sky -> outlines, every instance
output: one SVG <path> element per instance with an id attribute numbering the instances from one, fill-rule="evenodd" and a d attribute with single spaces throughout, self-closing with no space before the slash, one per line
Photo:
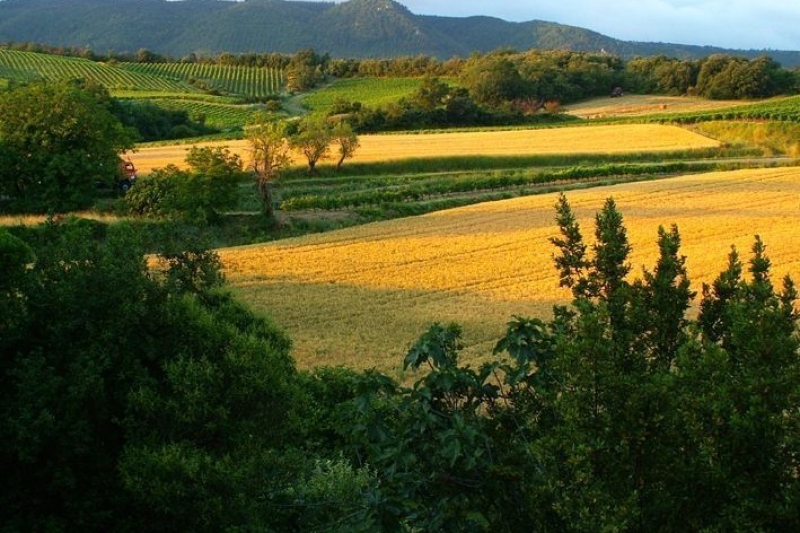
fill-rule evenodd
<path id="1" fill-rule="evenodd" d="M 794 0 L 545 0 L 397 0 L 415 14 L 462 17 L 476 15 L 494 16 L 509 21 L 543 20 L 587 28 L 620 40 L 718 46 L 732 49 L 800 50 L 800 2 Z"/>

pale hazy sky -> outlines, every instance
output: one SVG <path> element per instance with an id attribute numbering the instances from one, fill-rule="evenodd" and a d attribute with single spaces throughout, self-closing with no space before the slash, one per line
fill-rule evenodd
<path id="1" fill-rule="evenodd" d="M 475 15 L 493 16 L 510 21 L 544 20 L 587 28 L 620 40 L 706 45 L 740 49 L 761 49 L 800 50 L 800 2 L 796 0 L 397 0 L 415 14 L 463 17 Z"/>

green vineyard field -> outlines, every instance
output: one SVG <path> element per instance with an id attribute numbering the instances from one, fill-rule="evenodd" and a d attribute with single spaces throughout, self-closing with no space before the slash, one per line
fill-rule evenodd
<path id="1" fill-rule="evenodd" d="M 654 115 L 649 121 L 656 122 L 698 123 L 697 122 L 736 120 L 758 120 L 784 122 L 800 122 L 800 96 L 787 97 L 772 99 L 748 105 L 743 105 L 725 109 L 719 109 L 711 111 L 702 111 L 685 113 Z"/>
<path id="2" fill-rule="evenodd" d="M 199 85 L 206 89 L 224 93 L 249 97 L 266 97 L 279 93 L 282 89 L 284 81 L 282 71 L 276 68 L 221 65 L 215 65 L 202 63 L 122 63 L 119 68 L 133 73 L 151 76 Z"/>
<path id="3" fill-rule="evenodd" d="M 260 108 L 256 105 L 235 105 L 222 100 L 218 102 L 201 99 L 196 100 L 183 98 L 154 98 L 148 100 L 165 109 L 186 111 L 192 119 L 197 120 L 202 117 L 206 125 L 223 131 L 238 130 L 247 122 L 249 117 Z"/>
<path id="4" fill-rule="evenodd" d="M 40 53 L 9 50 L 0 50 L 0 77 L 15 81 L 28 82 L 39 79 L 51 81 L 78 79 L 92 80 L 111 90 L 133 90 L 167 92 L 200 92 L 196 88 L 183 81 L 156 76 L 145 73 L 139 73 L 109 65 L 80 58 L 58 56 Z"/>
<path id="5" fill-rule="evenodd" d="M 366 106 L 374 107 L 390 103 L 411 95 L 419 88 L 421 82 L 419 78 L 349 78 L 336 81 L 329 86 L 306 95 L 303 100 L 303 104 L 313 113 L 325 114 L 337 101 L 358 102 Z"/>

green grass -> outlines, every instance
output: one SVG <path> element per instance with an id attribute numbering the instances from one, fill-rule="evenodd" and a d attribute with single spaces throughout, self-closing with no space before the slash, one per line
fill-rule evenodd
<path id="1" fill-rule="evenodd" d="M 365 106 L 374 107 L 397 101 L 401 98 L 413 94 L 421 84 L 421 78 L 350 78 L 337 80 L 329 85 L 304 96 L 303 103 L 313 114 L 326 114 L 337 101 L 358 102 Z"/>
<path id="2" fill-rule="evenodd" d="M 692 129 L 704 135 L 724 142 L 734 146 L 756 146 L 762 149 L 764 155 L 771 156 L 785 155 L 792 157 L 800 157 L 800 123 L 792 122 L 760 121 L 709 121 L 693 125 Z"/>

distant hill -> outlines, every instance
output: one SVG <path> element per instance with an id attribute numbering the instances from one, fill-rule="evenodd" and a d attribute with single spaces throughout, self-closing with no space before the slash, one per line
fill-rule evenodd
<path id="1" fill-rule="evenodd" d="M 443 59 L 506 47 L 523 51 L 531 48 L 602 52 L 628 57 L 663 54 L 684 59 L 702 57 L 715 53 L 725 53 L 752 57 L 767 54 L 787 67 L 800 66 L 800 51 L 733 50 L 713 47 L 621 41 L 586 29 L 542 21 L 510 22 L 490 17 L 442 17 L 417 15 L 393 0 L 351 0 L 338 4 L 330 2 L 303 2 L 284 0 L 247 0 L 240 2 L 220 0 L 0 0 L 0 41 L 33 42 L 57 46 L 88 47 L 97 54 L 133 52 L 143 49 L 178 58 L 190 53 L 202 54 L 260 52 L 292 53 L 307 47 L 338 58 L 368 58 L 427 55 Z"/>

